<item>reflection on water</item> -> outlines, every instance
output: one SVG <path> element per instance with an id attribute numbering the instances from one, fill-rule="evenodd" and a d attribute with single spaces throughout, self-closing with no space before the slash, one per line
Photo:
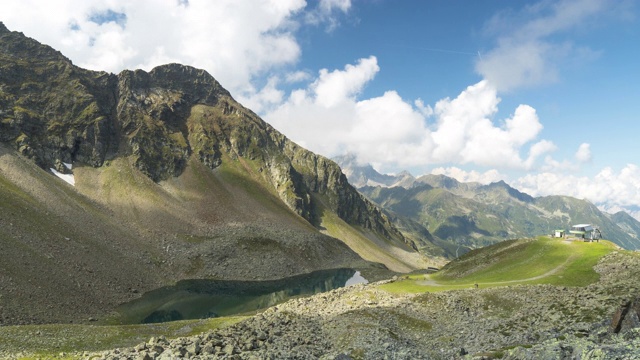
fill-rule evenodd
<path id="1" fill-rule="evenodd" d="M 359 284 L 367 284 L 368 280 L 363 277 L 360 272 L 361 271 L 355 271 L 355 272 L 352 277 L 347 280 L 344 286 L 349 286 Z"/>
<path id="2" fill-rule="evenodd" d="M 233 281 L 205 280 L 201 279 L 180 281 L 176 285 L 160 288 L 146 293 L 139 299 L 120 305 L 117 310 L 121 316 L 121 323 L 151 323 L 187 319 L 205 318 L 231 315 L 249 312 L 269 307 L 285 301 L 293 297 L 316 294 L 345 286 L 369 282 L 353 269 L 337 269 L 318 271 L 308 274 L 278 280 L 266 281 Z"/>

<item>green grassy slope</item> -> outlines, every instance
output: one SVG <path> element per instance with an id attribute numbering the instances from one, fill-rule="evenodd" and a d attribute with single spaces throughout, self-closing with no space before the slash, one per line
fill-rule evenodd
<path id="1" fill-rule="evenodd" d="M 425 268 L 432 265 L 427 258 L 413 251 L 407 246 L 401 247 L 379 236 L 373 232 L 351 226 L 330 211 L 322 211 L 320 226 L 323 233 L 341 239 L 352 250 L 359 254 L 363 259 L 374 262 L 385 264 L 390 270 L 398 272 L 409 272 L 417 268 Z"/>
<path id="2" fill-rule="evenodd" d="M 2 247 L 0 254 L 0 325 L 22 322 L 40 322 L 45 318 L 51 321 L 69 321 L 70 316 L 78 320 L 86 320 L 127 299 L 132 295 L 129 289 L 141 289 L 160 285 L 164 276 L 155 272 L 155 265 L 149 260 L 157 256 L 155 249 L 148 247 L 146 241 L 140 241 L 132 230 L 115 219 L 108 211 L 77 192 L 68 184 L 0 146 L 0 243 Z"/>
<path id="3" fill-rule="evenodd" d="M 233 159 L 223 156 L 223 164 L 213 171 L 192 157 L 181 176 L 155 184 L 140 174 L 130 161 L 120 158 L 107 167 L 97 168 L 84 168 L 78 183 L 79 190 L 106 207 L 116 209 L 130 219 L 135 219 L 135 224 L 151 231 L 169 247 L 169 261 L 177 262 L 175 254 L 186 254 L 190 261 L 186 266 L 193 268 L 192 273 L 182 277 L 237 279 L 276 278 L 326 268 L 363 265 L 362 260 L 339 241 L 325 236 L 281 201 L 271 186 L 265 181 L 252 161 L 241 158 Z M 251 267 L 246 267 L 247 261 L 253 262 Z"/>
<path id="4" fill-rule="evenodd" d="M 598 280 L 598 274 L 592 269 L 602 257 L 617 248 L 613 243 L 603 240 L 599 242 L 566 241 L 544 237 L 533 239 L 506 241 L 492 246 L 472 251 L 453 261 L 436 274 L 428 275 L 414 275 L 393 283 L 382 285 L 384 289 L 393 292 L 421 292 L 468 288 L 474 288 L 476 283 L 480 288 L 521 284 L 549 284 L 567 286 L 585 286 Z"/>

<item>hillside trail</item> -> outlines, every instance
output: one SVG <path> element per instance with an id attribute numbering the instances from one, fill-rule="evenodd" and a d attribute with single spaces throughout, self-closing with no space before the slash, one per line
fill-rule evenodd
<path id="1" fill-rule="evenodd" d="M 543 274 L 536 276 L 528 278 L 511 280 L 496 282 L 482 282 L 476 283 L 479 285 L 500 285 L 505 284 L 525 282 L 537 280 L 553 275 L 557 273 L 561 270 L 566 267 L 566 265 L 579 256 L 573 254 L 566 259 L 563 263 L 552 269 Z M 416 283 L 420 285 L 433 286 L 446 286 L 445 284 L 441 284 L 430 278 L 430 275 L 425 275 L 425 280 L 419 281 Z M 465 285 L 464 283 L 459 285 Z M 472 283 L 467 285 L 473 285 Z"/>

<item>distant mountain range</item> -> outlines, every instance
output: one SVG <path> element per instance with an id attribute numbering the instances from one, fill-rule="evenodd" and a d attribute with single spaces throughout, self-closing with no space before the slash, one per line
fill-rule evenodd
<path id="1" fill-rule="evenodd" d="M 413 185 L 415 179 L 409 172 L 405 171 L 402 172 L 397 175 L 382 174 L 377 171 L 369 164 L 359 164 L 355 156 L 351 155 L 345 155 L 341 156 L 335 157 L 332 159 L 341 167 L 343 172 L 347 177 L 350 183 L 357 188 L 368 186 L 397 187 L 398 186 L 407 188 Z"/>
<path id="2" fill-rule="evenodd" d="M 334 158 L 349 179 L 363 194 L 386 210 L 399 228 L 403 229 L 403 222 L 408 220 L 423 227 L 440 240 L 470 247 L 484 246 L 501 240 L 549 234 L 555 229 L 569 229 L 571 225 L 579 223 L 591 223 L 599 226 L 605 238 L 627 249 L 640 249 L 640 222 L 622 211 L 612 215 L 599 210 L 595 205 L 587 201 L 565 196 L 532 197 L 511 187 L 503 181 L 485 185 L 477 183 L 463 183 L 443 175 L 426 175 L 416 178 L 405 172 L 394 176 L 380 174 L 369 165 L 358 165 L 351 156 Z"/>

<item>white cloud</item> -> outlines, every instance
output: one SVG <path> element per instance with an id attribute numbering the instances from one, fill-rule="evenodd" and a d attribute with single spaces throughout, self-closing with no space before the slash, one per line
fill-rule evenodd
<path id="1" fill-rule="evenodd" d="M 537 85 L 556 81 L 558 77 L 556 67 L 550 63 L 549 55 L 554 53 L 556 49 L 548 44 L 538 42 L 531 41 L 524 43 L 502 45 L 484 55 L 481 60 L 476 65 L 477 72 L 497 86 L 502 91 L 508 91 L 522 86 Z"/>
<path id="2" fill-rule="evenodd" d="M 346 12 L 350 9 L 351 5 L 351 0 L 320 0 L 319 8 L 323 11 L 327 13 L 331 13 L 334 9 L 339 9 L 344 12 Z"/>
<path id="3" fill-rule="evenodd" d="M 426 117 L 428 117 L 432 116 L 434 112 L 432 107 L 424 104 L 423 100 L 419 98 L 420 99 L 415 100 L 414 103 L 415 107 Z"/>
<path id="4" fill-rule="evenodd" d="M 468 87 L 457 98 L 440 100 L 433 108 L 419 99 L 411 103 L 402 99 L 396 91 L 387 91 L 382 96 L 361 100 L 356 99 L 366 84 L 372 80 L 380 69 L 374 56 L 357 61 L 356 65 L 348 65 L 342 70 L 332 70 L 322 69 L 309 87 L 293 91 L 285 102 L 265 115 L 265 119 L 296 142 L 326 156 L 340 155 L 349 152 L 355 154 L 360 162 L 380 164 L 381 168 L 397 170 L 402 167 L 412 167 L 446 163 L 457 164 L 471 163 L 483 166 L 522 169 L 531 169 L 540 156 L 555 149 L 555 145 L 547 140 L 540 140 L 528 149 L 528 156 L 525 161 L 520 155 L 538 136 L 542 128 L 534 108 L 526 105 L 518 106 L 513 115 L 501 124 L 495 124 L 492 119 L 498 111 L 499 99 L 495 88 L 485 81 Z"/>
<path id="5" fill-rule="evenodd" d="M 564 33 L 584 25 L 591 19 L 612 6 L 612 2 L 600 0 L 563 0 L 558 2 L 544 1 L 525 7 L 520 13 L 504 12 L 494 17 L 487 25 L 487 32 L 497 35 L 497 46 L 480 57 L 476 64 L 476 71 L 489 81 L 497 86 L 500 91 L 508 91 L 516 88 L 549 83 L 558 81 L 558 68 L 568 59 L 588 59 L 585 54 L 595 54 L 590 49 L 576 46 L 569 41 L 558 38 Z"/>
<path id="6" fill-rule="evenodd" d="M 536 174 L 530 174 L 520 178 L 512 184 L 520 190 L 535 196 L 558 195 L 565 195 L 588 200 L 597 204 L 606 204 L 610 207 L 614 205 L 623 207 L 630 206 L 640 206 L 640 168 L 633 164 L 629 164 L 617 173 L 611 168 L 607 167 L 600 171 L 595 177 L 578 176 L 558 172 L 552 173 L 548 172 Z"/>
<path id="7" fill-rule="evenodd" d="M 258 113 L 279 104 L 283 102 L 284 92 L 277 88 L 279 82 L 279 78 L 275 76 L 271 76 L 267 81 L 266 85 L 261 88 L 257 93 L 253 93 L 248 96 L 238 96 L 238 101 L 251 110 Z"/>
<path id="8" fill-rule="evenodd" d="M 335 70 L 330 72 L 326 69 L 321 70 L 318 78 L 311 86 L 316 97 L 316 101 L 322 106 L 329 108 L 335 106 L 344 101 L 352 102 L 357 94 L 360 92 L 365 84 L 374 78 L 375 74 L 380 70 L 375 57 L 371 57 L 359 60 L 357 65 L 346 65 L 344 70 Z"/>
<path id="9" fill-rule="evenodd" d="M 429 159 L 433 143 L 430 133 L 425 124 L 424 117 L 394 91 L 386 91 L 383 96 L 360 101 L 355 104 L 356 118 L 348 134 L 345 145 L 350 151 L 356 154 L 361 161 L 381 163 L 381 166 L 386 167 L 390 164 L 400 164 L 404 166 L 422 165 L 425 159 Z"/>
<path id="10" fill-rule="evenodd" d="M 320 0 L 317 8 L 306 13 L 305 19 L 308 24 L 318 25 L 323 23 L 327 24 L 326 29 L 327 33 L 333 31 L 339 24 L 336 14 L 342 13 L 347 14 L 351 7 L 351 0 Z"/>
<path id="11" fill-rule="evenodd" d="M 286 81 L 289 83 L 294 83 L 304 81 L 311 79 L 312 75 L 304 71 L 296 71 L 291 73 L 286 74 Z"/>
<path id="12" fill-rule="evenodd" d="M 541 140 L 530 147 L 528 159 L 525 162 L 525 168 L 529 169 L 533 168 L 535 161 L 542 155 L 551 152 L 556 151 L 557 147 L 553 142 L 546 140 Z M 553 161 L 551 157 L 547 155 L 546 160 L 548 164 L 549 161 Z"/>
<path id="13" fill-rule="evenodd" d="M 483 184 L 488 184 L 499 181 L 505 179 L 505 175 L 501 174 L 495 169 L 488 170 L 482 173 L 474 170 L 470 171 L 466 171 L 461 169 L 457 167 L 439 167 L 432 170 L 430 174 L 441 175 L 445 175 L 453 178 L 461 182 L 477 182 Z"/>
<path id="14" fill-rule="evenodd" d="M 586 143 L 582 143 L 579 147 L 575 155 L 575 157 L 580 163 L 584 163 L 588 162 L 592 160 L 592 154 L 590 148 L 590 144 Z"/>
<path id="15" fill-rule="evenodd" d="M 305 10 L 305 0 L 273 0 L 251 1 L 222 0 L 218 1 L 194 0 L 182 3 L 174 0 L 98 0 L 94 1 L 74 0 L 49 1 L 25 0 L 0 2 L 0 12 L 2 20 L 9 29 L 22 31 L 27 35 L 54 47 L 73 60 L 75 64 L 92 69 L 118 72 L 126 68 L 142 68 L 148 70 L 155 66 L 170 62 L 178 62 L 205 69 L 236 95 L 250 95 L 257 92 L 251 84 L 255 77 L 287 64 L 294 64 L 299 58 L 301 50 L 293 33 L 299 25 L 293 19 Z M 96 21 L 96 14 L 108 14 L 109 10 L 120 15 L 117 22 Z M 335 11 L 343 11 L 339 6 Z"/>
<path id="16" fill-rule="evenodd" d="M 516 168 L 531 168 L 537 157 L 543 153 L 551 149 L 551 147 L 538 145 L 530 151 L 529 159 L 524 162 L 520 156 L 520 152 L 523 146 L 536 138 L 542 129 L 535 110 L 526 104 L 518 106 L 513 116 L 505 121 L 504 126 L 496 126 L 491 119 L 497 113 L 500 100 L 497 96 L 496 89 L 486 81 L 482 81 L 477 84 L 470 86 L 454 100 L 446 99 L 439 101 L 435 107 L 435 115 L 437 119 L 437 124 L 432 136 L 436 146 L 433 152 L 433 160 L 440 163 L 451 162 L 462 164 L 471 163 L 489 167 Z"/>

